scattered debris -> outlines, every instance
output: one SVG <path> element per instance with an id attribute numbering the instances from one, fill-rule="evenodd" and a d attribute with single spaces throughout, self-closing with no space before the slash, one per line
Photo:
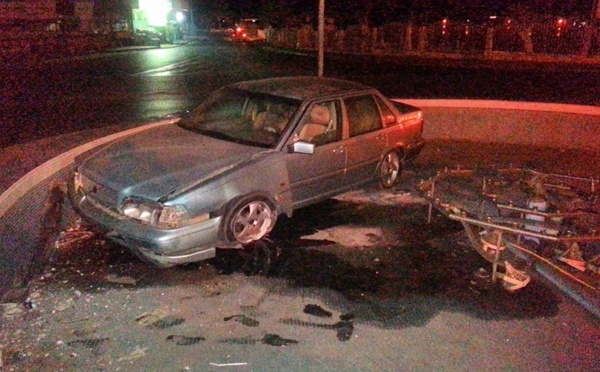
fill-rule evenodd
<path id="1" fill-rule="evenodd" d="M 137 345 L 134 350 L 128 355 L 120 358 L 116 361 L 120 362 L 125 361 L 130 361 L 141 358 L 145 356 L 146 356 L 146 352 L 149 348 L 141 348 Z"/>
<path id="2" fill-rule="evenodd" d="M 162 310 L 158 309 L 151 312 L 142 314 L 135 319 L 138 323 L 150 328 L 164 329 L 168 328 L 184 323 L 185 321 L 184 319 L 172 316 Z"/>
<path id="3" fill-rule="evenodd" d="M 266 334 L 261 338 L 259 339 L 248 336 L 249 337 L 233 338 L 229 338 L 220 340 L 219 343 L 227 344 L 244 345 L 252 345 L 260 343 L 272 346 L 286 346 L 300 343 L 296 340 L 282 338 L 281 336 L 274 334 Z"/>
<path id="4" fill-rule="evenodd" d="M 364 189 L 362 190 L 354 190 L 334 197 L 336 200 L 355 203 L 365 203 L 386 206 L 395 206 L 405 204 L 426 204 L 426 201 L 422 198 L 409 190 L 397 189 L 385 190 L 385 191 L 370 189 Z"/>
<path id="5" fill-rule="evenodd" d="M 345 247 L 364 247 L 373 246 L 382 240 L 383 232 L 381 228 L 350 226 L 336 226 L 338 227 L 318 231 L 316 233 L 302 237 L 303 239 L 320 241 L 325 240 L 334 242 Z"/>
<path id="6" fill-rule="evenodd" d="M 283 338 L 278 335 L 274 334 L 267 334 L 262 338 L 262 343 L 267 345 L 274 346 L 287 346 L 291 344 L 298 344 L 298 340 L 287 339 Z"/>
<path id="7" fill-rule="evenodd" d="M 166 340 L 175 343 L 176 345 L 183 346 L 187 346 L 199 343 L 200 341 L 204 341 L 207 340 L 203 337 L 199 336 L 194 337 L 179 335 L 171 335 L 166 338 Z"/>
<path id="8" fill-rule="evenodd" d="M 55 306 L 54 311 L 58 312 L 62 312 L 72 307 L 73 305 L 73 303 L 71 299 L 69 299 L 65 301 L 60 303 Z"/>
<path id="9" fill-rule="evenodd" d="M 24 311 L 23 310 L 19 304 L 15 303 L 5 303 L 0 305 L 4 317 L 11 317 L 22 313 Z"/>
<path id="10" fill-rule="evenodd" d="M 298 319 L 288 318 L 280 319 L 279 321 L 284 324 L 289 325 L 317 328 L 335 330 L 337 335 L 338 340 L 343 341 L 348 341 L 351 337 L 354 331 L 354 326 L 352 320 L 354 315 L 341 315 L 339 321 L 333 324 L 329 324 L 310 322 L 303 321 Z"/>
<path id="11" fill-rule="evenodd" d="M 104 277 L 106 281 L 111 283 L 129 285 L 133 285 L 138 284 L 136 280 L 128 276 L 119 276 L 115 274 L 109 274 Z"/>
<path id="12" fill-rule="evenodd" d="M 215 363 L 211 362 L 210 365 L 218 367 L 222 367 L 239 366 L 244 366 L 248 364 L 249 363 L 244 362 L 228 363 Z"/>
<path id="13" fill-rule="evenodd" d="M 232 338 L 227 338 L 219 340 L 218 342 L 222 344 L 247 345 L 254 345 L 259 342 L 261 342 L 261 339 L 257 339 L 250 337 L 252 336 L 246 336 L 248 337 Z"/>
<path id="14" fill-rule="evenodd" d="M 511 292 L 523 288 L 528 284 L 530 280 L 530 276 L 524 271 L 518 270 L 513 267 L 507 260 L 504 265 L 505 267 L 505 273 L 496 273 L 496 277 L 497 277 L 503 280 L 503 287 L 507 290 Z"/>
<path id="15" fill-rule="evenodd" d="M 332 317 L 332 313 L 315 304 L 307 304 L 304 309 L 304 313 L 312 315 L 323 318 L 330 318 Z"/>
<path id="16" fill-rule="evenodd" d="M 94 354 L 99 355 L 106 353 L 105 343 L 111 339 L 107 338 L 93 338 L 91 339 L 83 339 L 67 342 L 67 345 L 74 348 L 85 348 L 93 352 Z"/>
<path id="17" fill-rule="evenodd" d="M 251 327 L 256 327 L 260 325 L 259 321 L 242 314 L 238 315 L 235 315 L 227 317 L 224 318 L 224 321 L 228 321 L 232 319 L 246 326 Z"/>

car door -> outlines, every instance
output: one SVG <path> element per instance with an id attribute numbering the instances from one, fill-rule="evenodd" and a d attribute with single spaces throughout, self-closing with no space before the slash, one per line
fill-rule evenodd
<path id="1" fill-rule="evenodd" d="M 374 97 L 371 93 L 363 95 L 344 98 L 344 105 L 346 116 L 346 121 L 348 128 L 348 139 L 344 141 L 347 153 L 346 170 L 346 175 L 345 182 L 350 185 L 357 185 L 373 179 L 379 162 L 387 145 L 387 136 L 383 128 L 382 118 Z"/>
<path id="2" fill-rule="evenodd" d="M 290 182 L 294 207 L 297 208 L 331 196 L 335 194 L 345 187 L 344 180 L 344 171 L 346 159 L 346 151 L 341 142 L 343 132 L 342 127 L 340 104 L 339 100 L 332 100 L 310 104 L 292 135 L 290 142 L 303 141 L 314 144 L 314 153 L 310 154 L 292 153 L 287 155 L 286 161 Z"/>

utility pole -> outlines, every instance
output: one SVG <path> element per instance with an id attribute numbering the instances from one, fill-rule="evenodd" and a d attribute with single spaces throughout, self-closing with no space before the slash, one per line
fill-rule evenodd
<path id="1" fill-rule="evenodd" d="M 325 9 L 325 0 L 319 0 L 318 28 L 318 77 L 323 77 L 324 73 L 324 43 Z"/>

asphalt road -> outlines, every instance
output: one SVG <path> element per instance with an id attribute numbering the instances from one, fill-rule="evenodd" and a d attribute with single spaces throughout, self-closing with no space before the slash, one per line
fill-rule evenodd
<path id="1" fill-rule="evenodd" d="M 182 113 L 194 106 L 210 92 L 223 85 L 238 81 L 277 76 L 316 74 L 316 58 L 314 54 L 302 54 L 286 52 L 262 46 L 228 43 L 223 40 L 204 38 L 189 44 L 176 47 L 115 52 L 77 58 L 48 61 L 36 65 L 0 66 L 0 148 L 41 138 L 125 123 L 147 122 L 173 114 Z M 483 64 L 474 60 L 422 59 L 379 56 L 346 56 L 326 55 L 326 76 L 345 78 L 375 86 L 388 96 L 400 98 L 433 98 L 492 99 L 600 105 L 598 90 L 600 83 L 600 71 L 594 66 L 493 62 Z"/>

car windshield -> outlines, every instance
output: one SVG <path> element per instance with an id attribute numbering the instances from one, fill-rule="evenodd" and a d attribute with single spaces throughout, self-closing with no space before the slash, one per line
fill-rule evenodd
<path id="1" fill-rule="evenodd" d="M 272 147 L 276 145 L 294 113 L 300 105 L 300 101 L 292 99 L 237 89 L 225 88 L 217 91 L 202 104 L 180 120 L 178 126 L 205 135 L 242 144 L 264 147 Z"/>

